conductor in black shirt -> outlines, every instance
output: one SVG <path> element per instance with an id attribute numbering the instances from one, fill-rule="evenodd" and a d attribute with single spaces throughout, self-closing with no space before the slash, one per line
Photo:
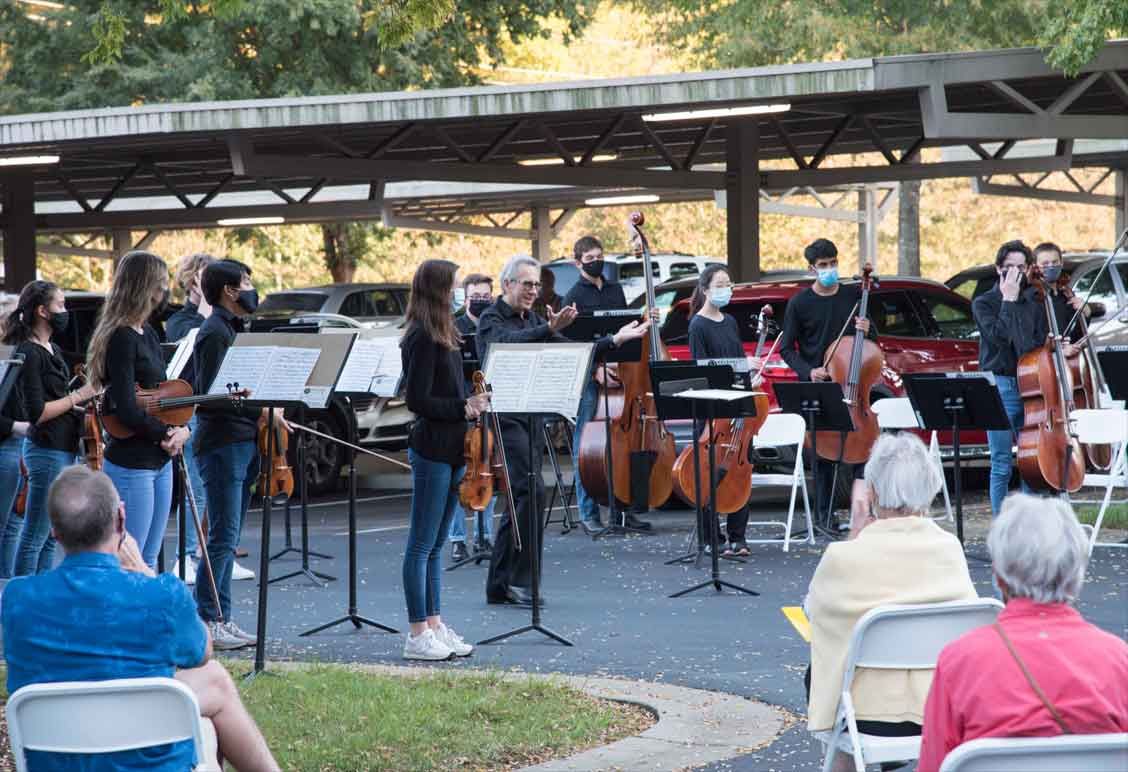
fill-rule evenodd
<path id="1" fill-rule="evenodd" d="M 842 285 L 839 280 L 837 247 L 829 239 L 819 238 L 805 248 L 804 255 L 815 278 L 811 286 L 794 296 L 787 304 L 779 348 L 780 355 L 803 381 L 830 381 L 830 375 L 823 366 L 824 357 L 829 347 L 843 335 L 852 335 L 855 328 L 872 337 L 869 319 L 856 317 L 860 295 L 859 287 Z M 851 511 L 851 526 L 862 522 L 867 514 L 868 499 L 863 478 L 864 464 L 856 464 L 852 472 Z M 816 483 L 819 487 L 819 502 L 833 502 L 835 471 L 834 463 L 820 463 L 817 467 Z"/>
<path id="2" fill-rule="evenodd" d="M 530 527 L 538 527 L 538 536 L 543 530 L 544 491 L 540 472 L 544 454 L 543 419 L 506 417 L 500 420 L 521 543 L 525 549 L 515 550 L 510 519 L 504 518 L 498 530 L 486 589 L 488 602 L 527 605 L 531 602 L 531 556 L 528 550 Z M 575 306 L 565 305 L 558 314 L 547 309 L 548 319 L 543 319 L 531 310 L 540 289 L 540 263 L 529 256 L 518 256 L 508 261 L 501 275 L 501 297 L 480 316 L 477 344 L 480 360 L 486 362 L 489 346 L 493 343 L 519 343 L 570 342 L 559 332 L 574 321 L 577 312 Z M 596 358 L 612 347 L 643 336 L 650 324 L 632 321 L 612 335 L 596 341 L 594 353 Z M 534 497 L 535 515 L 533 524 L 528 521 L 529 497 Z M 527 480 L 531 466 L 536 482 L 536 490 L 529 490 Z M 534 447 L 532 459 L 528 454 L 530 432 Z"/>

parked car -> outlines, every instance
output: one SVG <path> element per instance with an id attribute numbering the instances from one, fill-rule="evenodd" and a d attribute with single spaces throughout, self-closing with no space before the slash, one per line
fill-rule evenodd
<path id="1" fill-rule="evenodd" d="M 642 270 L 642 260 L 632 254 L 605 255 L 604 277 L 622 284 L 627 302 L 630 303 L 645 294 L 645 281 Z M 652 274 L 656 284 L 687 277 L 696 277 L 707 265 L 724 261 L 706 257 L 697 257 L 681 253 L 652 253 Z M 569 258 L 560 258 L 545 264 L 555 277 L 555 291 L 563 298 L 579 279 L 576 264 Z"/>
<path id="2" fill-rule="evenodd" d="M 87 349 L 97 323 L 98 315 L 106 298 L 104 293 L 66 289 L 64 293 L 65 301 L 68 312 L 68 325 L 63 331 L 52 336 L 52 342 L 59 346 L 68 365 L 73 368 L 75 364 L 85 361 Z M 158 319 L 150 320 L 162 342 L 164 338 L 163 324 L 168 318 L 183 306 L 179 302 L 170 303 Z"/>
<path id="3" fill-rule="evenodd" d="M 1094 328 L 1093 340 L 1099 346 L 1128 344 L 1128 320 L 1122 319 L 1122 314 L 1128 307 L 1128 255 L 1118 256 L 1109 270 L 1097 275 L 1110 253 L 1096 251 L 1083 253 L 1071 253 L 1063 256 L 1064 271 L 1070 275 L 1073 291 L 1083 297 L 1088 296 L 1095 312 L 1089 321 Z M 967 269 L 956 274 L 944 282 L 949 288 L 970 300 L 991 289 L 997 282 L 996 267 L 992 264 Z"/>
<path id="4" fill-rule="evenodd" d="M 656 306 L 659 310 L 662 324 L 666 321 L 671 308 L 681 301 L 690 299 L 697 284 L 697 276 L 677 279 L 664 282 L 655 286 L 655 296 Z M 805 271 L 785 270 L 764 271 L 761 281 L 788 279 L 800 281 L 809 274 Z M 629 307 L 642 309 L 646 304 L 645 292 L 628 303 Z"/>
<path id="5" fill-rule="evenodd" d="M 272 318 L 288 319 L 296 315 L 312 312 L 345 316 L 372 327 L 398 327 L 402 325 L 411 287 L 407 284 L 381 283 L 363 284 L 342 283 L 274 292 L 267 295 L 259 305 L 254 318 L 268 320 Z"/>

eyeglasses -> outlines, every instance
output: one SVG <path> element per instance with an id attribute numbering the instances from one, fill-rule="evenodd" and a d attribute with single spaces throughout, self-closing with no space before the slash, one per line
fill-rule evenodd
<path id="1" fill-rule="evenodd" d="M 539 291 L 542 286 L 541 282 L 536 282 L 527 280 L 518 282 L 520 286 L 523 290 L 530 291 Z"/>

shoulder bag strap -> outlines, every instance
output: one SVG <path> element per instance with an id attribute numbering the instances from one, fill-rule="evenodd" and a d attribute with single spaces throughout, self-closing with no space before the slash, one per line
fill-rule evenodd
<path id="1" fill-rule="evenodd" d="M 1034 678 L 1025 664 L 1018 654 L 1011 641 L 1000 624 L 996 621 L 992 626 L 1000 636 L 1009 652 L 1019 667 L 1027 681 L 1040 700 L 1050 713 L 1061 730 L 1063 734 L 1073 734 L 1057 709 L 1049 700 Z"/>

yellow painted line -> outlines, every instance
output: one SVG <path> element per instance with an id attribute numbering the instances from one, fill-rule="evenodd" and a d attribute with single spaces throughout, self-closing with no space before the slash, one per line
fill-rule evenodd
<path id="1" fill-rule="evenodd" d="M 798 606 L 782 607 L 781 611 L 805 641 L 810 642 L 810 623 L 802 608 Z"/>

